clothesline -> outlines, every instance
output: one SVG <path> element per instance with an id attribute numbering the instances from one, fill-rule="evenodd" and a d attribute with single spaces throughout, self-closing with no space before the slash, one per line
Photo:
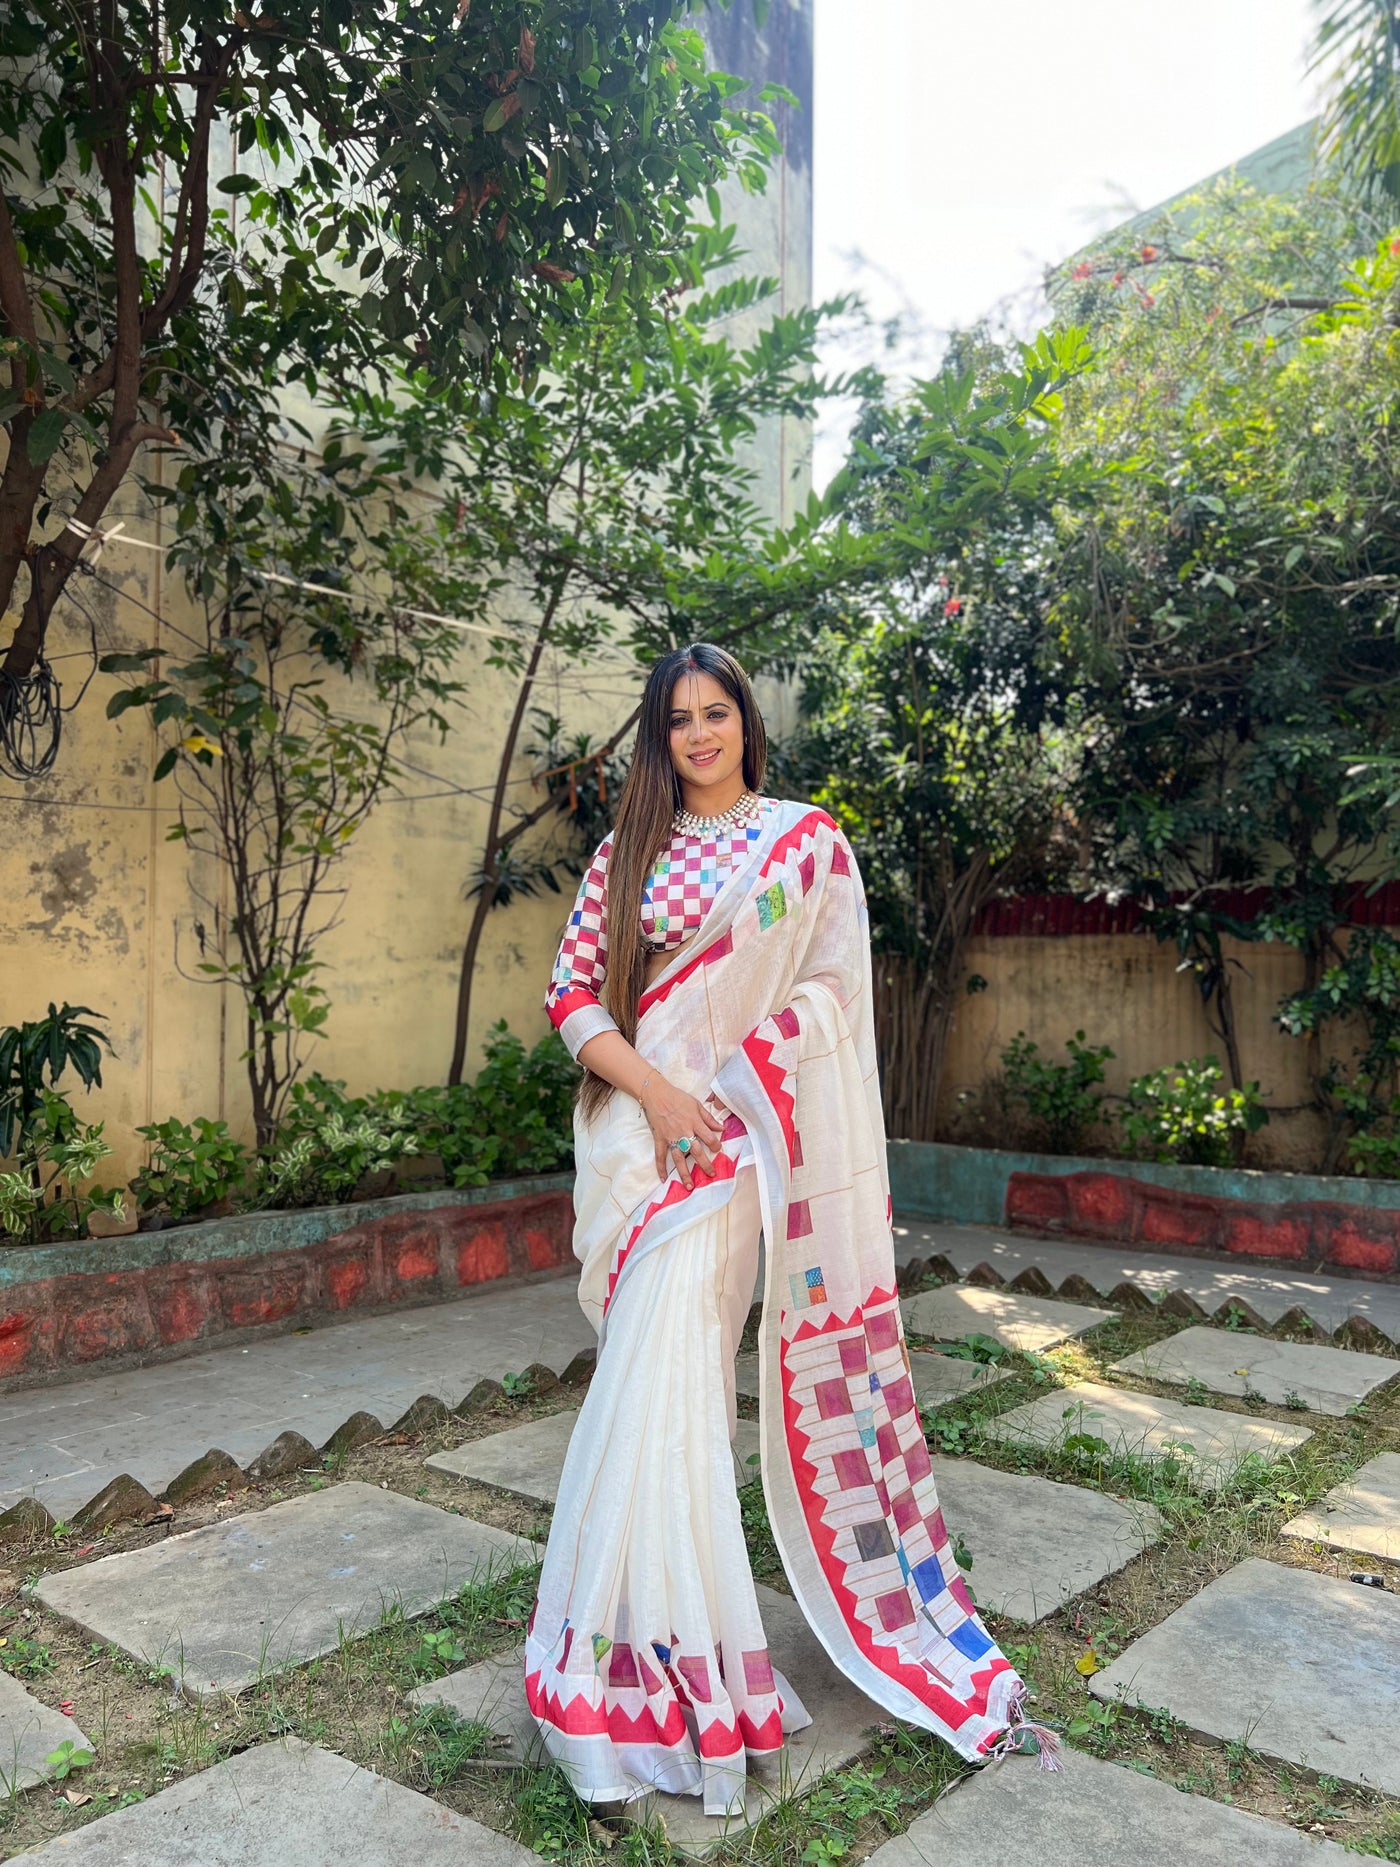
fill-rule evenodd
<path id="1" fill-rule="evenodd" d="M 390 602 L 382 605 L 370 597 L 270 571 L 250 569 L 249 575 L 307 593 L 330 596 L 349 603 L 357 603 L 389 608 L 401 615 L 462 631 L 478 632 L 496 638 L 510 631 Z M 117 543 L 163 554 L 168 547 L 127 533 L 125 521 L 119 521 L 109 529 L 104 530 L 69 517 L 65 522 L 65 528 L 73 531 L 84 540 L 79 556 L 83 558 L 92 542 L 97 541 L 91 561 L 95 563 L 108 543 Z"/>

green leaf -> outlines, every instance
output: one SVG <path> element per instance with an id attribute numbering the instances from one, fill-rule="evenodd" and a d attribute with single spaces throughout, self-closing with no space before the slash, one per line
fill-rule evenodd
<path id="1" fill-rule="evenodd" d="M 28 439 L 28 457 L 35 466 L 47 463 L 59 446 L 68 417 L 65 410 L 49 408 L 42 411 L 31 426 Z"/>
<path id="2" fill-rule="evenodd" d="M 101 657 L 98 664 L 100 671 L 112 673 L 140 671 L 144 673 L 150 660 L 159 655 L 160 651 L 154 647 L 126 653 L 111 653 Z"/>
<path id="3" fill-rule="evenodd" d="M 153 773 L 153 781 L 157 782 L 168 776 L 170 772 L 174 770 L 179 757 L 179 747 L 170 747 L 163 753 L 156 766 Z"/>
<path id="4" fill-rule="evenodd" d="M 568 168 L 568 159 L 565 151 L 560 146 L 551 151 L 548 163 L 546 181 L 546 198 L 550 206 L 558 206 L 564 197 L 566 187 Z"/>

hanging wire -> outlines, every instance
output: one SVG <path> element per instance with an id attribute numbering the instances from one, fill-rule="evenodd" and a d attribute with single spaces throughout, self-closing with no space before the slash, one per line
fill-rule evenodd
<path id="1" fill-rule="evenodd" d="M 61 742 L 63 717 L 61 685 L 51 665 L 41 653 L 34 668 L 26 676 L 15 677 L 0 669 L 0 770 L 21 782 L 45 777 L 55 764 Z"/>

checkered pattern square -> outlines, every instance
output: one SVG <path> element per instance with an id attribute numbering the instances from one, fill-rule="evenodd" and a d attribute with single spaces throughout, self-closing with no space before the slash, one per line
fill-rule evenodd
<path id="1" fill-rule="evenodd" d="M 644 938 L 653 949 L 662 950 L 680 945 L 697 931 L 718 894 L 736 866 L 746 858 L 762 827 L 757 817 L 751 824 L 733 826 L 717 838 L 703 838 L 677 832 L 644 886 L 640 920 Z"/>
<path id="2" fill-rule="evenodd" d="M 757 811 L 751 821 L 729 827 L 721 837 L 702 838 L 677 832 L 644 887 L 640 923 L 645 942 L 657 951 L 681 946 L 698 930 L 719 892 L 761 834 L 763 815 Z M 574 1056 L 589 1038 L 617 1024 L 599 1004 L 607 969 L 607 870 L 612 841 L 611 834 L 602 840 L 581 882 L 560 944 L 545 999 L 545 1009 Z M 763 811 L 772 807 L 772 800 L 763 800 Z"/>

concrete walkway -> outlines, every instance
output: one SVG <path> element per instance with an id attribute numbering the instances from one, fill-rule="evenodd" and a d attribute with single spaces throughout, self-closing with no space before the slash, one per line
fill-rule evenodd
<path id="1" fill-rule="evenodd" d="M 295 1430 L 320 1447 L 351 1414 L 364 1409 L 391 1426 L 420 1395 L 431 1395 L 455 1407 L 481 1378 L 499 1379 L 538 1360 L 558 1372 L 596 1340 L 576 1301 L 574 1278 L 567 1277 L 484 1292 L 452 1302 L 319 1327 L 308 1334 L 271 1337 L 247 1347 L 223 1346 L 183 1359 L 0 1397 L 0 1509 L 32 1493 L 58 1518 L 67 1518 L 117 1474 L 127 1472 L 156 1493 L 193 1460 L 215 1445 L 244 1466 L 284 1430 Z"/>
<path id="2" fill-rule="evenodd" d="M 577 1305 L 572 1274 L 548 1281 L 490 1290 L 445 1304 L 318 1327 L 309 1334 L 271 1337 L 248 1347 L 224 1346 L 181 1360 L 0 1397 L 0 1509 L 32 1493 L 58 1518 L 67 1518 L 119 1473 L 128 1472 L 156 1493 L 193 1460 L 215 1445 L 244 1465 L 284 1430 L 295 1430 L 319 1447 L 358 1409 L 391 1426 L 420 1395 L 432 1395 L 455 1407 L 480 1378 L 498 1379 L 537 1360 L 559 1372 L 595 1339 Z M 1040 1267 L 1055 1286 L 1075 1272 L 1105 1293 L 1125 1279 L 1154 1294 L 1182 1289 L 1212 1311 L 1232 1297 L 1248 1302 L 1270 1322 L 1297 1304 L 1330 1332 L 1352 1314 L 1363 1315 L 1393 1339 L 1400 1338 L 1400 1287 L 1328 1278 L 1273 1265 L 1249 1267 L 1063 1240 L 1043 1241 L 998 1230 L 896 1218 L 896 1249 L 901 1262 L 942 1252 L 963 1273 L 988 1262 L 1008 1281 L 1029 1266 Z"/>

